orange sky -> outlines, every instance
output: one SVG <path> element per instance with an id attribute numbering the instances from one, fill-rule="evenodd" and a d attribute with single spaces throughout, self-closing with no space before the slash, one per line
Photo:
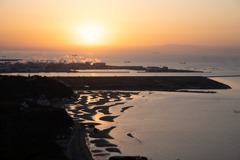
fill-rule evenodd
<path id="1" fill-rule="evenodd" d="M 208 0 L 195 1 L 191 0 L 171 0 L 167 1 L 155 0 L 123 0 L 119 1 L 105 0 L 98 1 L 94 0 L 85 1 L 81 0 L 71 0 L 67 1 L 63 0 L 43 0 L 39 1 L 27 0 L 0 0 L 0 18 L 1 22 L 0 33 L 0 48 L 56 48 L 65 49 L 98 48 L 105 48 L 162 45 L 168 44 L 218 46 L 240 46 L 240 0 L 219 0 L 212 2 Z"/>

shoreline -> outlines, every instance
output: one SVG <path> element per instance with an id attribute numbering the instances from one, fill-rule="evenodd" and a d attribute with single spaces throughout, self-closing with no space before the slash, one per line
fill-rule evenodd
<path id="1" fill-rule="evenodd" d="M 78 130 L 73 139 L 70 145 L 70 151 L 71 157 L 76 159 L 91 160 L 100 158 L 101 159 L 106 158 L 107 160 L 112 153 L 116 153 L 120 155 L 122 154 L 117 145 L 110 142 L 113 138 L 110 133 L 116 127 L 114 123 L 115 118 L 117 118 L 123 114 L 129 109 L 135 106 L 124 106 L 126 102 L 120 102 L 124 99 L 127 100 L 131 100 L 131 95 L 139 95 L 135 92 L 127 92 L 121 91 L 123 92 L 115 91 L 117 92 L 109 91 L 78 91 L 80 98 L 77 100 L 70 102 L 68 102 L 69 106 L 63 106 L 67 111 L 68 113 L 77 124 L 78 122 Z M 110 107 L 121 106 L 121 111 L 119 115 L 114 115 L 108 116 L 111 114 Z M 95 146 L 96 149 L 89 148 L 87 143 L 86 136 L 89 138 L 89 143 Z M 99 127 L 105 123 L 109 123 L 110 125 L 109 127 L 100 129 Z M 100 117 L 96 119 L 96 115 L 100 115 Z M 93 101 L 89 100 L 93 98 Z M 84 114 L 78 114 L 82 112 Z"/>
<path id="2" fill-rule="evenodd" d="M 170 90 L 189 89 L 231 89 L 231 87 L 225 84 L 218 82 L 207 77 L 199 76 L 147 76 L 149 77 L 143 76 L 125 77 L 121 77 L 48 77 L 61 82 L 68 86 L 74 90 L 116 90 L 139 91 L 144 91 L 148 90 L 153 91 L 166 91 Z"/>
<path id="3" fill-rule="evenodd" d="M 72 142 L 68 145 L 70 145 L 69 148 L 70 150 L 68 151 L 70 155 L 67 156 L 71 159 L 75 159 L 90 160 L 95 160 L 92 157 L 92 155 L 89 148 L 88 149 L 86 138 L 87 135 L 85 131 L 83 130 L 79 131 L 77 131 L 73 138 Z"/>
<path id="4" fill-rule="evenodd" d="M 114 119 L 119 117 L 134 106 L 127 106 L 121 103 L 122 99 L 131 100 L 131 95 L 138 94 L 134 91 L 156 91 L 179 92 L 204 93 L 217 93 L 213 91 L 201 91 L 209 88 L 205 88 L 169 89 L 160 89 L 138 88 L 134 89 L 130 87 L 121 88 L 117 87 L 115 88 L 111 87 L 107 88 L 108 87 L 97 88 L 99 89 L 93 88 L 88 87 L 83 89 L 76 88 L 72 89 L 76 92 L 78 92 L 79 98 L 71 102 L 67 102 L 66 104 L 71 104 L 76 105 L 75 110 L 70 107 L 65 107 L 65 109 L 71 112 L 71 116 L 73 120 L 79 124 L 80 128 L 75 135 L 71 144 L 70 150 L 71 154 L 75 159 L 79 159 L 79 157 L 84 160 L 92 160 L 97 157 L 101 158 L 106 157 L 111 158 L 112 153 L 121 155 L 122 154 L 117 145 L 111 143 L 111 139 L 115 139 L 110 135 L 111 130 L 117 127 L 114 123 Z M 114 115 L 109 116 L 110 112 L 110 108 L 118 105 L 122 105 L 121 109 L 120 114 Z M 230 87 L 216 81 L 212 81 L 216 84 L 220 84 L 222 86 L 220 88 L 212 87 L 212 89 L 230 89 Z M 106 128 L 100 130 L 97 128 L 106 122 L 114 125 L 110 127 Z M 72 77 L 65 78 L 61 77 L 56 77 L 60 79 L 60 81 L 71 87 L 71 84 L 67 83 L 61 79 L 61 78 L 71 80 L 76 80 L 76 78 Z M 89 142 L 98 149 L 90 149 L 87 144 L 86 136 L 90 138 Z M 102 79 L 94 77 L 93 81 L 100 80 Z M 96 117 L 100 114 L 101 115 L 96 122 Z M 93 100 L 97 98 L 100 98 L 96 101 Z M 114 104 L 107 105 L 110 102 Z M 97 129 L 97 132 L 93 131 Z M 129 156 L 128 154 L 123 156 Z M 176 81 L 176 79 L 173 80 Z M 114 101 L 111 100 L 114 99 Z"/>
<path id="5" fill-rule="evenodd" d="M 104 90 L 100 91 L 91 91 L 75 90 L 80 96 L 77 100 L 66 103 L 70 105 L 64 107 L 76 123 L 79 123 L 80 129 L 75 136 L 71 145 L 71 152 L 74 159 L 80 159 L 76 157 L 80 157 L 84 160 L 101 159 L 108 159 L 113 156 L 122 157 L 133 156 L 131 155 L 126 155 L 121 152 L 121 148 L 111 140 L 116 139 L 111 135 L 111 131 L 118 127 L 116 123 L 115 124 L 115 119 L 123 115 L 135 106 L 124 104 L 128 101 L 130 101 L 134 98 L 133 95 L 137 96 L 141 92 L 133 92 L 121 90 L 122 91 L 108 91 Z M 141 141 L 136 137 L 130 131 L 126 133 L 126 137 L 127 136 L 137 140 L 135 141 Z M 120 111 L 112 113 L 111 108 L 113 107 Z M 91 148 L 87 147 L 89 142 L 91 144 Z M 84 138 L 89 137 L 89 141 Z M 78 153 L 81 149 L 82 153 Z M 153 94 L 150 91 L 149 94 Z M 202 93 L 208 93 L 207 91 Z M 139 156 L 144 156 L 143 154 Z"/>
<path id="6" fill-rule="evenodd" d="M 72 139 L 70 143 L 66 146 L 68 146 L 66 151 L 67 153 L 67 157 L 71 159 L 92 160 L 94 160 L 92 156 L 92 154 L 88 146 L 87 145 L 87 140 L 86 142 L 87 135 L 86 133 L 83 129 L 81 124 L 77 120 L 72 117 L 70 118 L 72 118 L 74 122 L 76 127 L 76 131 L 71 139 Z M 66 110 L 67 110 L 67 106 L 66 108 L 65 105 L 75 101 L 80 97 L 78 96 L 74 99 L 69 101 L 56 103 L 52 104 L 53 107 L 58 108 L 63 108 Z"/>

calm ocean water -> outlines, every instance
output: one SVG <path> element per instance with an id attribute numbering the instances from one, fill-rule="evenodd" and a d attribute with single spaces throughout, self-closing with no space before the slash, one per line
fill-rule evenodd
<path id="1" fill-rule="evenodd" d="M 235 112 L 240 110 L 239 106 L 240 102 L 240 85 L 234 82 L 240 82 L 240 77 L 236 78 L 224 78 L 221 82 L 228 82 L 233 89 L 231 90 L 217 90 L 218 93 L 214 94 L 175 93 L 157 92 L 140 92 L 139 96 L 134 97 L 132 101 L 126 101 L 125 106 L 135 106 L 127 112 L 116 119 L 117 128 L 111 132 L 115 139 L 113 142 L 118 145 L 123 154 L 128 155 L 143 155 L 155 160 L 161 159 L 168 160 L 173 160 L 177 159 L 186 160 L 190 160 L 194 159 L 199 160 L 211 160 L 215 159 L 220 160 L 235 160 L 240 159 L 240 125 L 239 127 L 240 114 Z M 119 108 L 113 108 L 113 115 L 118 113 Z M 131 138 L 125 134 L 130 133 L 135 137 Z"/>
<path id="2" fill-rule="evenodd" d="M 83 62 L 87 61 L 94 62 L 104 62 L 108 65 L 112 65 L 127 66 L 129 65 L 134 66 L 145 66 L 143 67 L 152 66 L 156 66 L 161 67 L 166 66 L 170 68 L 179 69 L 187 69 L 200 71 L 204 71 L 206 73 L 193 73 L 189 74 L 181 73 L 152 73 L 142 74 L 135 71 L 129 71 L 129 73 L 66 73 L 34 73 L 34 74 L 50 76 L 130 76 L 149 75 L 153 76 L 158 75 L 202 75 L 206 76 L 227 75 L 235 75 L 240 73 L 240 55 L 222 55 L 177 55 L 151 54 L 153 53 L 145 54 L 101 54 L 85 54 L 63 53 L 56 53 L 34 52 L 26 52 L 6 51 L 2 51 L 0 54 L 0 59 L 8 59 L 13 58 L 18 59 L 23 59 L 22 63 L 28 60 L 35 61 L 40 61 L 53 60 L 57 63 L 60 59 L 64 59 L 70 62 L 74 59 L 74 61 L 79 62 Z M 27 75 L 29 74 L 18 73 L 21 75 Z M 131 63 L 126 63 L 127 60 Z M 73 57 L 72 55 L 78 55 Z"/>
<path id="3" fill-rule="evenodd" d="M 114 98 L 109 97 L 110 101 L 104 104 L 99 104 L 89 105 L 89 110 L 95 107 L 112 106 L 109 110 L 110 114 L 104 114 L 98 111 L 93 117 L 93 121 L 86 120 L 86 122 L 96 122 L 102 124 L 96 126 L 98 129 L 103 130 L 115 127 L 110 133 L 113 139 L 105 138 L 93 138 L 89 137 L 89 142 L 96 140 L 106 140 L 108 143 L 116 145 L 120 152 L 108 152 L 109 147 L 99 147 L 94 144 L 90 143 L 89 147 L 92 152 L 95 160 L 106 160 L 111 156 L 127 156 L 131 155 L 134 156 L 141 155 L 153 160 L 190 160 L 194 159 L 199 160 L 236 160 L 240 159 L 240 127 L 239 123 L 240 119 L 240 77 L 226 77 L 222 78 L 212 78 L 215 80 L 230 85 L 233 89 L 225 90 L 212 90 L 218 93 L 189 93 L 171 92 L 149 91 L 142 91 L 137 94 L 133 95 L 129 98 L 124 97 L 124 92 L 120 102 L 117 106 Z M 101 99 L 102 92 L 94 92 L 94 95 L 88 94 L 88 102 L 95 102 Z M 112 122 L 101 120 L 104 116 L 119 116 Z M 82 106 L 77 101 L 70 105 L 70 112 Z M 131 106 L 127 111 L 121 112 L 122 108 Z M 88 114 L 86 109 L 83 113 L 80 109 L 78 114 Z M 108 93 L 113 91 L 104 91 Z M 130 133 L 133 137 L 128 136 Z M 96 154 L 96 151 L 101 152 Z M 81 118 L 79 120 L 85 120 Z"/>
<path id="4" fill-rule="evenodd" d="M 144 91 L 130 97 L 134 99 L 121 99 L 125 104 L 120 105 L 110 108 L 111 116 L 121 115 L 111 123 L 107 122 L 102 124 L 98 129 L 105 129 L 115 125 L 117 127 L 109 133 L 113 138 L 110 142 L 117 145 L 122 154 L 116 153 L 111 153 L 111 155 L 138 155 L 145 156 L 154 160 L 174 160 L 178 159 L 183 160 L 236 160 L 240 159 L 240 127 L 239 123 L 240 119 L 240 92 L 240 77 L 222 77 L 220 78 L 212 78 L 229 85 L 233 88 L 229 90 L 217 90 L 216 94 L 196 93 L 153 92 Z M 235 75 L 240 75 L 240 56 L 228 55 L 215 56 L 213 55 L 172 55 L 151 54 L 147 55 L 111 56 L 102 56 L 84 57 L 79 60 L 96 59 L 111 65 L 130 65 L 153 66 L 167 66 L 171 68 L 201 70 L 206 73 L 177 73 L 157 73 L 149 74 L 145 73 L 144 75 L 200 75 L 212 76 Z M 1 52 L 2 57 L 5 53 L 7 58 L 31 58 L 49 59 L 53 58 L 58 59 L 63 58 L 67 58 L 66 54 L 56 55 L 40 53 L 8 53 Z M 127 74 L 110 74 L 90 73 L 85 75 L 81 74 L 76 75 L 68 73 L 50 73 L 50 76 L 78 76 L 111 76 L 134 75 L 143 75 L 132 71 Z M 134 106 L 123 113 L 120 113 L 121 107 Z M 91 144 L 90 149 L 99 149 Z M 132 134 L 134 138 L 127 136 L 128 132 Z M 99 113 L 95 119 L 99 117 L 104 116 Z M 44 72 L 39 75 L 46 75 Z M 125 61 L 130 61 L 130 63 L 125 63 Z M 101 159 L 108 158 L 108 156 Z"/>

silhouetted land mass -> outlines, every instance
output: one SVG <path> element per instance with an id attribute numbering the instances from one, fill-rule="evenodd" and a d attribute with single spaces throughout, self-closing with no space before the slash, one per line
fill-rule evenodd
<path id="1" fill-rule="evenodd" d="M 70 97 L 73 93 L 73 91 L 62 83 L 58 81 L 46 77 L 36 76 L 31 77 L 15 76 L 0 76 L 0 86 L 1 90 L 0 95 L 0 101 L 13 100 L 20 100 L 20 101 L 25 98 L 38 99 L 41 95 L 45 95 L 45 97 L 49 100 L 56 98 L 56 97 L 61 98 L 66 97 Z"/>
<path id="2" fill-rule="evenodd" d="M 147 77 L 145 76 L 141 76 L 143 77 L 52 77 L 52 79 L 58 80 L 66 84 L 73 89 L 86 90 L 136 90 L 140 91 L 147 90 L 167 90 L 188 89 L 228 89 L 232 88 L 227 85 L 221 83 L 210 79 L 206 77 L 198 76 L 171 76 L 155 77 L 151 76 Z"/>
<path id="3" fill-rule="evenodd" d="M 230 89 L 230 87 L 224 84 L 212 80 L 205 77 L 51 77 L 51 78 L 36 76 L 31 77 L 13 76 L 0 76 L 0 148 L 0 159 L 18 159 L 22 160 L 31 159 L 67 159 L 62 150 L 56 142 L 57 136 L 66 133 L 66 129 L 73 125 L 73 121 L 64 109 L 58 108 L 54 108 L 50 106 L 39 106 L 36 102 L 43 94 L 49 100 L 66 97 L 70 97 L 73 93 L 72 89 L 87 90 L 166 90 L 189 89 Z M 140 157 L 110 157 L 113 159 L 136 159 Z M 29 107 L 25 107 L 20 103 L 27 102 Z M 96 137 L 98 134 L 90 135 L 91 136 Z M 147 158 L 142 157 L 143 160 Z M 110 131 L 113 128 L 109 128 Z"/>
<path id="4" fill-rule="evenodd" d="M 53 159 L 67 159 L 59 145 L 55 141 L 57 140 L 57 136 L 66 133 L 68 127 L 73 125 L 73 121 L 64 109 L 60 108 L 54 108 L 50 106 L 43 106 L 39 105 L 34 101 L 27 101 L 26 98 L 30 98 L 34 99 L 43 94 L 49 99 L 57 97 L 66 97 L 71 96 L 72 90 L 61 83 L 45 77 L 28 77 L 6 76 L 0 76 L 0 89 L 1 87 L 0 104 L 0 159 L 8 160 L 15 160 L 13 159 L 21 160 L 44 159 L 48 160 Z M 28 107 L 21 106 L 21 102 L 27 102 Z"/>
<path id="5" fill-rule="evenodd" d="M 0 59 L 0 61 L 19 61 L 23 59 L 21 59 Z"/>

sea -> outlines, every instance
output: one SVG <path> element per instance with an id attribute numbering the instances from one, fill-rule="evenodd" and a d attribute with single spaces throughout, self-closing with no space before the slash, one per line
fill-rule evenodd
<path id="1" fill-rule="evenodd" d="M 188 70 L 203 71 L 203 73 L 170 73 L 138 73 L 137 71 L 129 70 L 128 69 L 127 74 L 124 69 L 122 73 L 69 73 L 54 73 L 56 72 L 48 73 L 33 73 L 34 75 L 49 76 L 159 76 L 167 76 L 171 75 L 182 76 L 186 75 L 190 76 L 193 75 L 210 76 L 233 75 L 239 74 L 240 68 L 240 52 L 238 55 L 234 54 L 229 55 L 228 53 L 224 54 L 184 54 L 180 55 L 176 53 L 167 55 L 168 54 L 144 53 L 138 53 L 116 54 L 112 53 L 106 54 L 99 54 L 87 53 L 83 54 L 63 52 L 49 52 L 23 51 L 0 51 L 0 63 L 2 59 L 21 59 L 20 63 L 33 62 L 41 62 L 56 63 L 60 60 L 64 60 L 68 63 L 75 62 L 89 62 L 93 63 L 98 62 L 103 62 L 107 65 L 126 66 L 141 66 L 145 67 L 152 66 L 161 67 L 166 66 L 170 69 L 181 69 Z M 10 75 L 28 75 L 28 73 L 14 73 Z"/>
<path id="2" fill-rule="evenodd" d="M 201 93 L 179 92 L 144 91 L 138 92 L 130 97 L 121 99 L 122 104 L 110 108 L 111 115 L 118 116 L 113 122 L 106 122 L 99 126 L 100 130 L 106 129 L 112 126 L 116 126 L 109 134 L 114 138 L 109 140 L 109 142 L 116 145 L 120 152 L 111 152 L 102 156 L 95 156 L 94 159 L 107 159 L 111 156 L 145 156 L 149 159 L 156 160 L 240 160 L 240 99 L 240 55 L 210 55 L 193 55 L 195 54 L 187 55 L 172 55 L 151 54 L 108 55 L 83 55 L 79 55 L 78 61 L 104 62 L 108 65 L 135 66 L 156 66 L 160 67 L 165 66 L 176 69 L 187 69 L 199 71 L 203 71 L 203 73 L 139 73 L 135 71 L 130 71 L 127 73 L 33 73 L 44 76 L 141 76 L 205 76 L 222 83 L 229 85 L 232 89 L 211 90 L 218 93 Z M 3 58 L 17 58 L 27 60 L 36 60 L 41 61 L 53 59 L 57 61 L 62 58 L 71 61 L 74 57 L 67 53 L 55 54 L 24 52 L 6 52 L 2 51 L 0 55 Z M 93 144 L 89 143 L 90 150 L 103 150 L 106 148 L 97 147 Z M 120 110 L 128 106 L 133 106 L 122 113 Z M 7 75 L 29 75 L 24 73 L 15 73 Z M 100 113 L 94 117 L 95 120 L 103 114 Z M 110 102 L 104 105 L 110 105 L 115 102 Z M 77 105 L 75 103 L 67 105 Z M 89 142 L 94 139 L 89 138 Z M 115 92 L 123 92 L 121 91 L 112 91 Z"/>

